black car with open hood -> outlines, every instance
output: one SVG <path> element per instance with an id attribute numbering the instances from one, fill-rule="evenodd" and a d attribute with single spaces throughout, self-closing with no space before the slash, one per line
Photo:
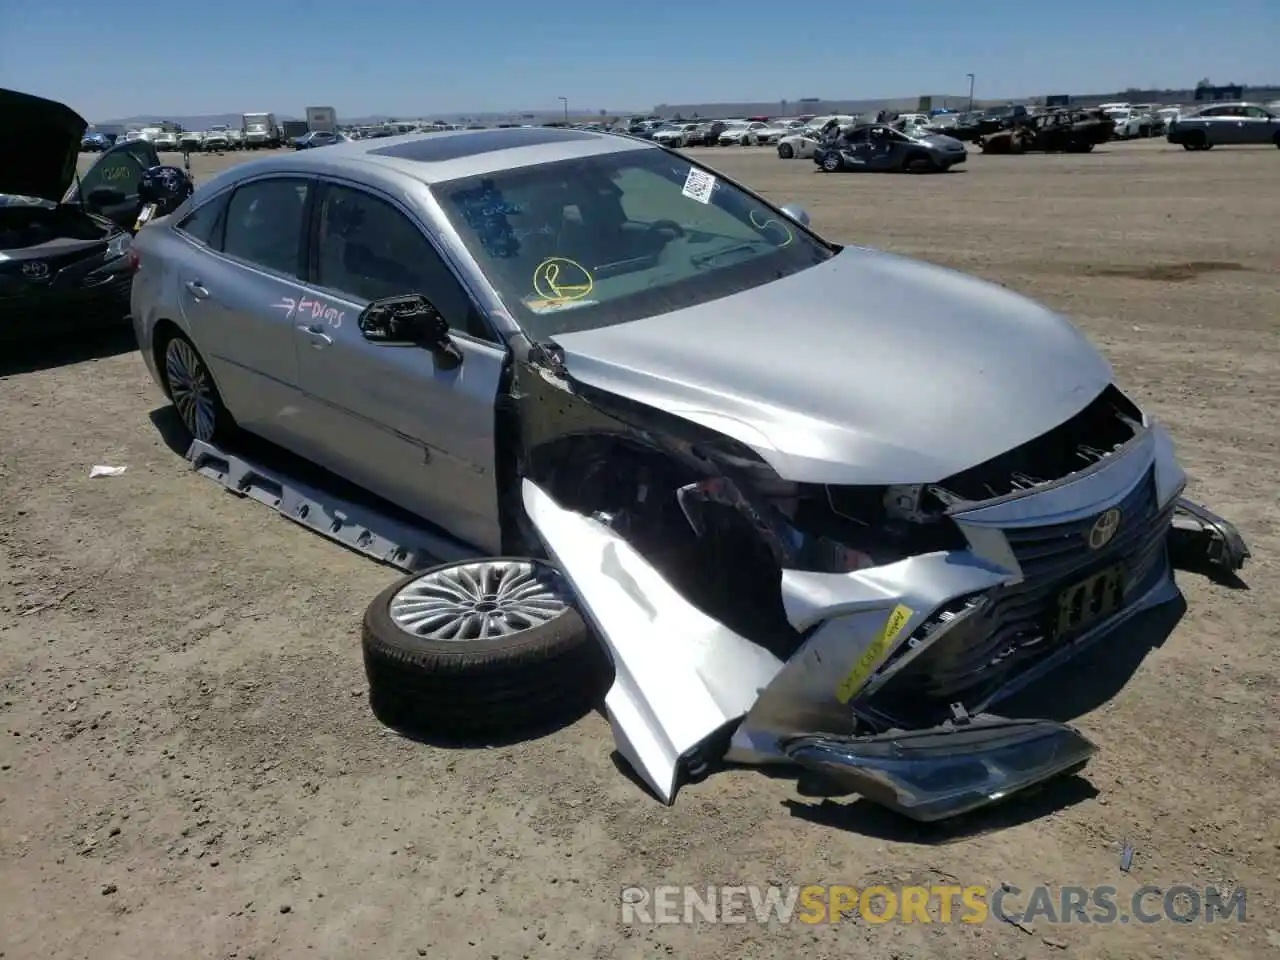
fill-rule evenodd
<path id="1" fill-rule="evenodd" d="M 88 123 L 66 104 L 15 91 L 0 89 L 0 122 L 6 134 L 0 142 L 0 340 L 31 338 L 127 317 L 132 272 L 130 250 L 132 230 L 145 203 L 139 188 L 145 172 L 161 162 L 152 145 L 145 141 L 122 142 L 106 150 L 82 176 L 77 175 L 78 155 Z"/>

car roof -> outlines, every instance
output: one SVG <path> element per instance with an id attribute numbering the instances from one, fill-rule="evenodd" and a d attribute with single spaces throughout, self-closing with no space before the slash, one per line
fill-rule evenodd
<path id="1" fill-rule="evenodd" d="M 276 170 L 298 173 L 367 174 L 376 171 L 407 176 L 426 185 L 562 160 L 647 149 L 662 149 L 654 143 L 625 135 L 564 128 L 540 127 L 516 127 L 479 130 L 454 130 L 419 132 L 391 137 L 341 141 L 320 151 L 304 151 L 270 157 L 235 166 L 226 172 L 232 176 L 216 178 L 219 185 Z"/>

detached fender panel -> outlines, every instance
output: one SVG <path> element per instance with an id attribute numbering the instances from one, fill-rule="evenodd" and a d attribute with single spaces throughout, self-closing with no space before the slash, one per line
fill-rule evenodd
<path id="1" fill-rule="evenodd" d="M 604 701 L 619 752 L 662 801 L 671 803 L 678 789 L 682 761 L 704 741 L 744 715 L 784 665 L 778 658 L 695 608 L 619 535 L 600 522 L 564 508 L 536 484 L 526 478 L 522 491 L 526 513 L 551 557 L 572 585 L 583 613 L 593 625 L 613 661 L 616 678 Z"/>

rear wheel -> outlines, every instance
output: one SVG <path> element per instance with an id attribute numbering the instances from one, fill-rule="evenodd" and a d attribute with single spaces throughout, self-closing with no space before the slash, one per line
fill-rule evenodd
<path id="1" fill-rule="evenodd" d="M 192 342 L 180 333 L 174 333 L 163 347 L 163 370 L 166 389 L 185 428 L 192 438 L 206 443 L 221 440 L 234 431 L 234 421 L 225 407 L 207 366 Z"/>

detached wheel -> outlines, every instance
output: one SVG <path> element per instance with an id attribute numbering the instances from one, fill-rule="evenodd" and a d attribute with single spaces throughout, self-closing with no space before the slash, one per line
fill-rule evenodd
<path id="1" fill-rule="evenodd" d="M 781 144 L 776 148 L 780 159 L 790 159 L 794 157 L 794 148 L 789 144 Z"/>
<path id="2" fill-rule="evenodd" d="M 488 558 L 442 565 L 391 584 L 368 606 L 363 623 L 363 656 L 374 712 L 387 725 L 462 739 L 485 735 L 510 736 L 577 718 L 601 698 L 608 669 L 606 657 L 571 601 L 570 589 L 557 569 L 541 561 L 524 558 Z"/>
<path id="3" fill-rule="evenodd" d="M 185 428 L 193 439 L 209 442 L 221 440 L 233 433 L 236 425 L 225 407 L 207 366 L 192 342 L 180 333 L 175 333 L 165 343 L 163 353 L 163 372 L 167 392 Z"/>

